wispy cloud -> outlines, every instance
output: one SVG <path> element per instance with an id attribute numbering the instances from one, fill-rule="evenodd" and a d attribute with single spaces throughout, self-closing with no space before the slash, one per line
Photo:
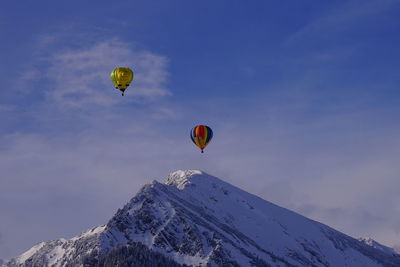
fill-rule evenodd
<path id="1" fill-rule="evenodd" d="M 354 26 L 358 26 L 359 23 L 364 21 L 374 15 L 383 12 L 400 3 L 398 0 L 384 0 L 380 1 L 372 0 L 363 1 L 359 0 L 352 0 L 350 1 L 346 1 L 337 6 L 333 6 L 300 29 L 295 33 L 288 37 L 286 44 L 295 44 L 299 41 L 314 39 L 326 39 L 324 38 L 332 39 L 337 32 L 345 32 L 354 29 Z"/>
<path id="2" fill-rule="evenodd" d="M 57 34 L 55 35 L 44 35 L 38 38 L 34 55 L 31 62 L 28 62 L 17 87 L 22 92 L 35 90 L 36 94 L 45 96 L 46 105 L 50 105 L 65 109 L 77 109 L 95 106 L 112 106 L 121 103 L 151 101 L 172 94 L 167 86 L 167 82 L 169 74 L 167 69 L 168 61 L 166 57 L 138 48 L 133 44 L 124 41 L 118 38 L 97 38 L 93 41 L 83 40 L 81 45 L 77 46 L 74 42 L 70 41 L 74 36 L 70 34 Z M 109 76 L 113 68 L 124 66 L 132 68 L 135 75 L 134 80 L 128 89 L 125 98 L 115 98 L 119 91 L 115 90 Z"/>
<path id="3" fill-rule="evenodd" d="M 103 41 L 90 46 L 86 48 L 70 49 L 65 51 L 56 51 L 48 57 L 49 68 L 46 70 L 49 87 L 46 91 L 48 99 L 58 105 L 71 108 L 81 107 L 92 104 L 103 106 L 107 106 L 120 103 L 123 99 L 115 97 L 116 91 L 110 81 L 109 74 L 115 67 L 122 66 L 127 66 L 132 68 L 135 73 L 135 80 L 127 91 L 127 97 L 136 98 L 153 98 L 167 95 L 171 93 L 166 87 L 166 82 L 168 75 L 166 68 L 167 60 L 166 58 L 147 51 L 136 51 L 126 43 L 117 39 L 107 41 Z"/>

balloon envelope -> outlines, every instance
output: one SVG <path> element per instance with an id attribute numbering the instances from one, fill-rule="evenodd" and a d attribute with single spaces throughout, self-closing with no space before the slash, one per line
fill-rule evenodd
<path id="1" fill-rule="evenodd" d="M 119 68 L 115 68 L 110 74 L 110 77 L 112 81 L 114 84 L 115 88 L 121 90 L 123 93 L 125 90 L 130 84 L 133 79 L 134 75 L 133 72 L 130 68 L 124 67 L 117 67 Z"/>
<path id="2" fill-rule="evenodd" d="M 191 131 L 191 139 L 194 144 L 200 148 L 202 153 L 203 153 L 204 148 L 208 145 L 211 140 L 213 136 L 213 132 L 211 128 L 205 125 L 196 125 Z"/>

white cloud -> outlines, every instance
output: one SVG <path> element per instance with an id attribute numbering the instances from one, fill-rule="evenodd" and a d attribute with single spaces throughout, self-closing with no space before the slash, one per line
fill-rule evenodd
<path id="1" fill-rule="evenodd" d="M 77 48 L 55 49 L 40 45 L 45 54 L 42 59 L 47 65 L 39 72 L 45 74 L 45 78 L 42 83 L 46 96 L 47 104 L 53 103 L 55 105 L 62 108 L 84 108 L 92 105 L 101 106 L 110 106 L 122 103 L 137 101 L 146 101 L 171 94 L 166 85 L 168 76 L 167 67 L 167 58 L 148 51 L 139 50 L 127 43 L 116 38 L 113 39 L 103 40 L 90 45 L 83 45 Z M 120 93 L 114 88 L 109 76 L 114 67 L 124 66 L 132 68 L 135 74 L 135 78 L 130 87 L 127 89 L 125 98 L 117 97 Z M 37 71 L 32 70 L 28 72 L 34 75 Z"/>

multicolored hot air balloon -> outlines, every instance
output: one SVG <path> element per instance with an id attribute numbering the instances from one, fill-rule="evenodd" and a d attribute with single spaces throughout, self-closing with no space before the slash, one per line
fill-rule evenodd
<path id="1" fill-rule="evenodd" d="M 199 147 L 201 149 L 201 153 L 203 153 L 204 148 L 206 147 L 212 138 L 213 136 L 213 132 L 210 127 L 203 125 L 196 125 L 191 131 L 191 139 L 195 145 Z"/>
<path id="2" fill-rule="evenodd" d="M 120 67 L 116 68 L 111 72 L 110 77 L 116 89 L 119 89 L 122 93 L 124 96 L 124 92 L 129 85 L 133 79 L 134 75 L 132 70 L 130 68 L 124 67 Z"/>

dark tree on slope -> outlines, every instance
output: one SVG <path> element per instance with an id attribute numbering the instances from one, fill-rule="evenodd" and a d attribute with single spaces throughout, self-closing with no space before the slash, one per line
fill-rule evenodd
<path id="1" fill-rule="evenodd" d="M 122 244 L 99 256 L 95 253 L 87 256 L 83 259 L 83 265 L 86 267 L 107 267 L 111 266 L 120 267 L 166 267 L 164 266 L 173 267 L 188 267 L 187 265 L 183 265 L 176 263 L 176 262 L 160 253 L 152 251 L 144 245 L 140 243 L 136 242 L 134 243 Z"/>

